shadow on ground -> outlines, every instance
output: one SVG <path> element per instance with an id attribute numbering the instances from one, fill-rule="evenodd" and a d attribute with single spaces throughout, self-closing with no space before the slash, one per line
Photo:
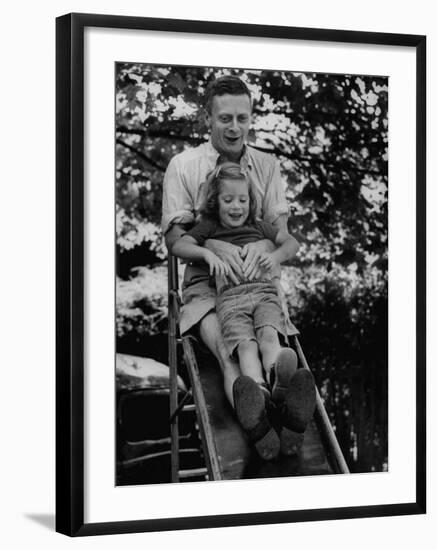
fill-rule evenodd
<path id="1" fill-rule="evenodd" d="M 52 531 L 56 530 L 55 529 L 55 515 L 53 514 L 26 514 L 25 517 L 35 522 Z"/>

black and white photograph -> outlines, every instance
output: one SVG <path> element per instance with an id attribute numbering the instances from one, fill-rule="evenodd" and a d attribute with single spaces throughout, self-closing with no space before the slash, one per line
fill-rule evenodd
<path id="1" fill-rule="evenodd" d="M 432 336 L 437 327 L 437 265 L 433 235 L 437 233 L 437 219 L 432 210 L 437 201 L 436 170 L 437 129 L 428 122 L 437 88 L 437 32 L 430 1 L 401 6 L 396 0 L 281 2 L 125 1 L 61 1 L 54 3 L 8 3 L 3 18 L 3 122 L 2 363 L 6 377 L 2 385 L 2 548 L 56 550 L 113 549 L 270 550 L 274 547 L 349 550 L 429 548 L 437 537 L 437 477 L 428 472 L 437 459 L 437 433 L 429 419 L 436 418 L 437 352 Z"/>
<path id="2" fill-rule="evenodd" d="M 307 476 L 390 472 L 388 429 L 388 280 L 389 115 L 390 81 L 386 75 L 300 72 L 228 67 L 164 65 L 130 61 L 115 62 L 115 296 L 116 486 Z"/>

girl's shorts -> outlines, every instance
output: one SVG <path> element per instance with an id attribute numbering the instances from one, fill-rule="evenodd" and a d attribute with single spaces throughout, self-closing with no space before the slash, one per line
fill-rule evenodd
<path id="1" fill-rule="evenodd" d="M 180 331 L 181 335 L 192 333 L 198 324 L 207 314 L 216 310 L 216 302 L 217 296 L 215 287 L 210 286 L 208 277 L 184 287 L 182 291 L 182 300 L 183 304 L 180 313 Z M 286 302 L 281 285 L 278 281 L 278 284 L 273 284 L 279 294 L 285 319 L 287 332 L 289 336 L 299 334 L 299 332 L 290 320 L 286 308 Z M 254 283 L 249 284 L 251 287 Z"/>
<path id="2" fill-rule="evenodd" d="M 260 328 L 267 326 L 273 327 L 282 338 L 287 343 L 287 332 L 285 316 L 275 284 L 267 282 L 253 282 L 232 287 L 217 296 L 217 313 L 224 340 L 230 355 L 233 356 L 239 344 L 244 341 L 251 340 L 257 340 L 256 331 Z"/>

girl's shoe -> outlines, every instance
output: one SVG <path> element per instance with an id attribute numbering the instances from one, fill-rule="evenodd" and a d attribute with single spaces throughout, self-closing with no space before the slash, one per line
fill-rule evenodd
<path id="1" fill-rule="evenodd" d="M 282 348 L 277 357 L 270 374 L 270 380 L 272 391 L 272 400 L 279 405 L 283 403 L 288 392 L 292 379 L 297 371 L 297 365 L 298 363 L 297 356 L 293 349 L 289 348 Z"/>
<path id="2" fill-rule="evenodd" d="M 296 454 L 302 445 L 305 430 L 314 413 L 316 401 L 316 393 L 314 379 L 312 374 L 309 370 L 303 369 L 299 369 L 293 377 L 290 383 L 289 389 L 285 397 L 281 412 L 282 429 L 280 433 L 280 442 L 281 452 L 286 455 Z"/>

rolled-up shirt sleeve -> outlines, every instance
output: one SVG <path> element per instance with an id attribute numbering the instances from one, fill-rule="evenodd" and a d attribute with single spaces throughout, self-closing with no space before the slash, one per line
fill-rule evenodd
<path id="1" fill-rule="evenodd" d="M 190 194 L 177 157 L 174 157 L 170 162 L 165 173 L 163 183 L 162 217 L 161 222 L 162 231 L 164 236 L 173 224 L 185 224 L 194 222 L 194 201 Z"/>
<path id="2" fill-rule="evenodd" d="M 285 214 L 288 218 L 289 212 L 289 207 L 286 199 L 285 190 L 285 185 L 282 180 L 278 161 L 275 158 L 272 163 L 263 201 L 262 210 L 262 214 L 263 220 L 270 223 L 274 223 L 278 217 Z"/>

